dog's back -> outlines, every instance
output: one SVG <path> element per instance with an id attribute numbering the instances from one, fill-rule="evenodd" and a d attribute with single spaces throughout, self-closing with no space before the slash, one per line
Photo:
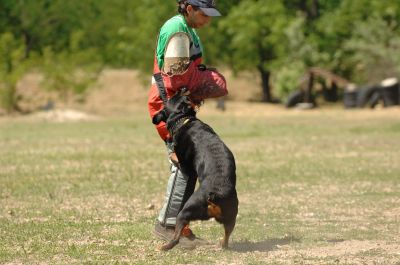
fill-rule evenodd
<path id="1" fill-rule="evenodd" d="M 229 197 L 235 191 L 236 181 L 236 167 L 234 157 L 232 153 L 211 127 L 199 120 L 195 120 L 182 129 L 175 138 L 176 142 L 176 151 L 179 158 L 182 170 L 190 176 L 197 176 L 202 185 L 206 185 L 210 193 L 216 197 L 215 199 L 221 199 Z"/>

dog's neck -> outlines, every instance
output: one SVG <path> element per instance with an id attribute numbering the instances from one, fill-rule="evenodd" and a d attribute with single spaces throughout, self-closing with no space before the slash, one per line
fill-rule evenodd
<path id="1" fill-rule="evenodd" d="M 181 102 L 179 100 L 175 103 L 175 98 L 172 98 L 171 101 L 167 107 L 169 107 L 169 113 L 170 113 L 166 121 L 167 129 L 172 137 L 172 139 L 175 139 L 175 137 L 184 126 L 194 120 L 196 120 L 196 113 L 195 109 L 191 106 L 189 101 L 185 101 Z"/>
<path id="2" fill-rule="evenodd" d="M 194 115 L 178 115 L 180 116 L 172 120 L 167 123 L 167 128 L 173 139 L 178 135 L 180 130 L 185 126 L 191 122 L 197 119 Z"/>

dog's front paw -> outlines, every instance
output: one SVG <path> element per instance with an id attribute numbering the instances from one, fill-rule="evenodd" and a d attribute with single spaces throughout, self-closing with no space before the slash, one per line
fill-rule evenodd
<path id="1" fill-rule="evenodd" d="M 177 245 L 179 243 L 175 241 L 170 241 L 170 242 L 161 246 L 160 250 L 165 251 L 167 251 L 171 249 Z"/>

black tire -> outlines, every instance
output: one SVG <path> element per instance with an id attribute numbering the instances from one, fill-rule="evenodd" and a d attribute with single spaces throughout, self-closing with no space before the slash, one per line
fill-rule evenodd
<path id="1" fill-rule="evenodd" d="M 345 109 L 346 108 L 353 108 L 357 107 L 357 94 L 358 94 L 357 90 L 353 90 L 351 91 L 345 91 L 343 97 L 343 101 Z"/>
<path id="2" fill-rule="evenodd" d="M 397 105 L 399 104 L 398 99 L 399 101 L 399 85 L 398 84 L 388 87 L 382 87 L 381 89 L 381 93 L 383 101 L 384 107 L 388 107 L 392 106 Z"/>
<path id="3" fill-rule="evenodd" d="M 323 96 L 325 101 L 330 102 L 337 102 L 338 100 L 338 90 L 337 86 L 333 86 L 329 89 L 325 88 L 323 90 Z"/>
<path id="4" fill-rule="evenodd" d="M 298 103 L 306 103 L 305 100 L 305 92 L 301 90 L 297 90 L 293 92 L 288 96 L 286 104 L 286 107 L 289 108 L 295 107 Z M 315 95 L 311 94 L 309 99 L 311 104 L 315 107 L 317 106 L 316 101 Z"/>
<path id="5" fill-rule="evenodd" d="M 375 108 L 378 103 L 382 100 L 382 96 L 379 90 L 376 90 L 372 95 L 369 101 L 368 102 L 368 106 L 369 104 L 370 108 Z"/>
<path id="6" fill-rule="evenodd" d="M 301 90 L 297 90 L 289 94 L 289 95 L 286 102 L 286 107 L 289 108 L 295 107 L 298 103 L 302 103 L 303 102 L 305 97 L 305 93 Z"/>
<path id="7" fill-rule="evenodd" d="M 378 86 L 363 86 L 358 88 L 356 103 L 357 107 L 362 108 L 366 106 L 370 100 L 372 96 L 379 88 Z"/>

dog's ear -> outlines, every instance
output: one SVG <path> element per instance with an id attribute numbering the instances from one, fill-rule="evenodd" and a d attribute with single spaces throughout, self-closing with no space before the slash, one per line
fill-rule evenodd
<path id="1" fill-rule="evenodd" d="M 166 122 L 168 116 L 166 111 L 167 110 L 163 109 L 154 116 L 153 115 L 152 122 L 154 125 L 158 125 L 161 121 Z"/>
<path id="2" fill-rule="evenodd" d="M 183 96 L 189 96 L 190 94 L 190 90 L 188 88 L 184 87 L 182 87 L 180 91 L 180 95 Z"/>
<path id="3" fill-rule="evenodd" d="M 174 113 L 181 112 L 182 110 L 184 111 L 186 106 L 190 104 L 190 102 L 187 96 L 182 96 L 178 93 L 170 99 L 167 103 L 166 108 L 170 113 Z"/>

